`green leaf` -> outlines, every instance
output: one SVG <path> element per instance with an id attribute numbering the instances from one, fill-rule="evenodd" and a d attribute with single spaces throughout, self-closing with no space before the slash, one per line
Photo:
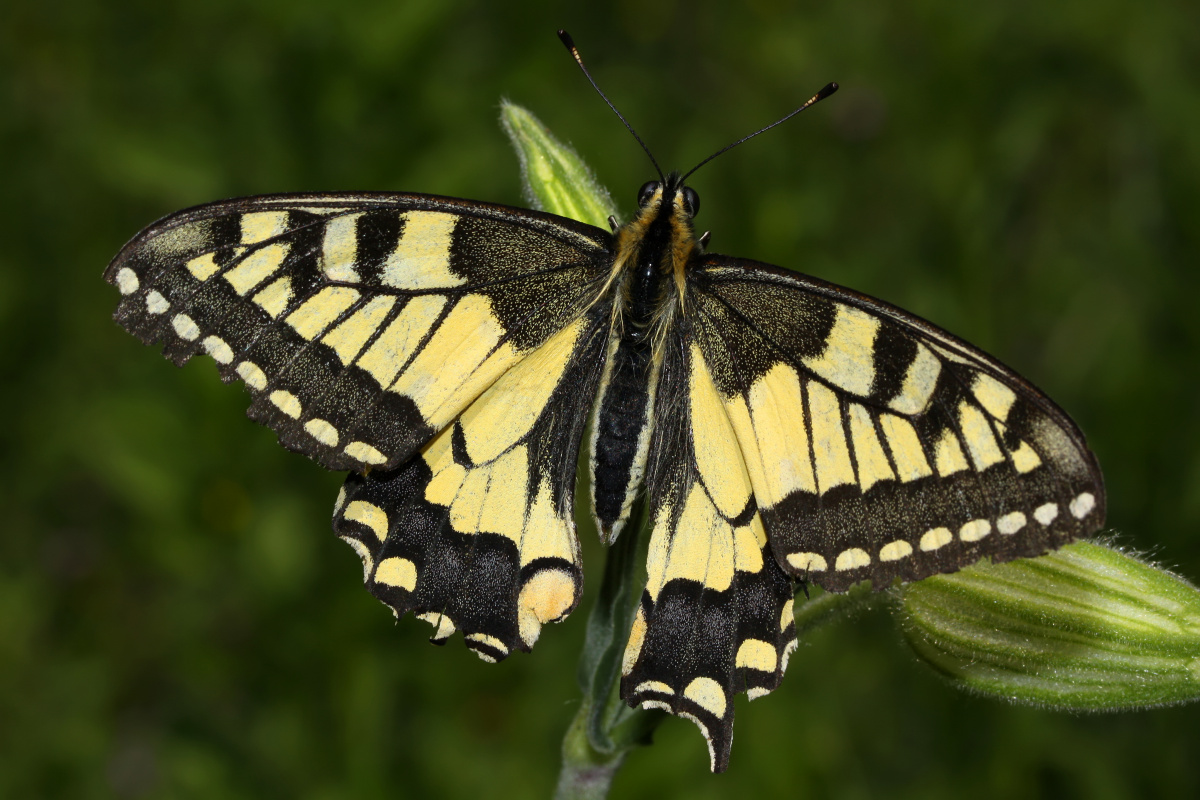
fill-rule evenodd
<path id="1" fill-rule="evenodd" d="M 608 217 L 616 215 L 617 211 L 608 192 L 597 182 L 589 168 L 573 149 L 557 140 L 534 115 L 522 107 L 502 100 L 501 122 L 518 154 L 526 197 L 534 208 L 608 229 Z"/>
<path id="2" fill-rule="evenodd" d="M 920 657 L 963 688 L 1020 702 L 1071 710 L 1108 711 L 1185 702 L 1200 698 L 1200 590 L 1177 576 L 1108 547 L 1082 541 L 1045 556 L 1002 564 L 980 564 L 955 574 L 932 577 L 900 588 L 903 627 L 909 642 Z"/>

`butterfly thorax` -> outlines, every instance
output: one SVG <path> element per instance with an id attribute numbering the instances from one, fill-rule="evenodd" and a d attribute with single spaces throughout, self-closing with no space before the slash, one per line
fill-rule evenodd
<path id="1" fill-rule="evenodd" d="M 593 508 L 602 537 L 611 543 L 623 528 L 643 478 L 653 423 L 652 411 L 662 359 L 661 347 L 683 304 L 686 266 L 698 250 L 691 223 L 693 209 L 679 177 L 673 173 L 664 183 L 647 183 L 639 194 L 639 213 L 616 232 L 614 265 L 610 285 L 615 293 L 607 362 L 598 397 L 592 441 L 592 478 Z"/>

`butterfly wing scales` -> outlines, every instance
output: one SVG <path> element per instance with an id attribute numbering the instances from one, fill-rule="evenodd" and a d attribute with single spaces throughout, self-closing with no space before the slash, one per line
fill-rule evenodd
<path id="1" fill-rule="evenodd" d="M 1098 529 L 1104 522 L 1104 488 L 1098 467 L 1076 425 L 1038 390 L 988 356 L 906 312 L 828 284 L 749 261 L 711 255 L 691 276 L 694 326 L 741 445 L 775 556 L 788 573 L 836 592 L 867 578 L 881 589 L 897 577 L 910 580 L 956 570 L 987 555 L 997 560 L 1036 555 Z"/>
<path id="2" fill-rule="evenodd" d="M 565 327 L 498 380 L 414 458 L 397 470 L 350 474 L 334 516 L 334 528 L 362 557 L 367 588 L 398 615 L 411 611 L 435 626 L 433 641 L 437 643 L 462 630 L 466 644 L 486 660 L 500 660 L 516 649 L 530 650 L 544 623 L 561 619 L 577 605 L 582 586 L 582 572 L 573 509 L 579 443 L 603 362 L 608 309 L 600 307 Z"/>
<path id="3" fill-rule="evenodd" d="M 534 212 L 422 195 L 280 195 L 214 203 L 169 216 L 140 234 L 117 255 L 104 276 L 123 293 L 115 318 L 145 343 L 164 341 L 164 354 L 180 365 L 202 351 L 214 356 L 224 380 L 242 379 L 252 392 L 251 417 L 275 429 L 282 443 L 333 469 L 393 468 L 403 462 L 496 380 L 579 314 L 594 295 L 593 285 L 606 273 L 608 235 L 593 227 Z"/>
<path id="4" fill-rule="evenodd" d="M 641 597 L 623 663 L 622 696 L 630 705 L 660 708 L 695 721 L 706 737 L 714 772 L 726 769 L 732 740 L 735 693 L 747 692 L 753 700 L 777 688 L 796 642 L 792 614 L 793 583 L 774 560 L 735 433 L 723 409 L 704 356 L 695 343 L 682 335 L 665 352 L 655 410 L 656 425 L 648 475 L 652 527 L 647 560 L 647 584 Z"/>

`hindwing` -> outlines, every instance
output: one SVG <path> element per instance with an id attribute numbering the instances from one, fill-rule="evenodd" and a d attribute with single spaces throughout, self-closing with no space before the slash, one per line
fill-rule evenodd
<path id="1" fill-rule="evenodd" d="M 441 642 L 459 629 L 467 645 L 486 660 L 500 660 L 516 649 L 530 650 L 544 623 L 561 619 L 577 605 L 582 585 L 582 568 L 574 525 L 573 506 L 579 443 L 602 367 L 609 310 L 599 307 L 559 331 L 518 365 L 510 369 L 410 461 L 396 470 L 350 474 L 335 512 L 334 530 L 351 544 L 363 559 L 366 587 L 398 615 L 410 611 L 435 626 L 433 641 Z"/>
<path id="2" fill-rule="evenodd" d="M 609 266 L 608 234 L 590 226 L 541 213 L 424 195 L 278 195 L 214 203 L 169 216 L 140 234 L 117 255 L 104 275 L 123 295 L 115 319 L 146 343 L 163 340 L 165 354 L 179 365 L 201 351 L 213 356 L 225 381 L 241 378 L 253 394 L 249 416 L 275 429 L 282 443 L 332 469 L 395 468 L 452 421 L 487 388 L 584 311 Z"/>
<path id="3" fill-rule="evenodd" d="M 705 358 L 694 339 L 684 331 L 664 347 L 660 382 L 654 406 L 655 432 L 647 472 L 651 529 L 647 561 L 647 578 L 625 652 L 621 692 L 629 705 L 660 708 L 695 721 L 708 741 L 713 771 L 723 771 L 727 767 L 732 737 L 735 692 L 747 692 L 752 700 L 777 688 L 796 641 L 792 615 L 794 585 L 773 557 L 746 464 Z"/>
<path id="4" fill-rule="evenodd" d="M 896 578 L 910 580 L 957 570 L 987 555 L 998 561 L 1036 555 L 1096 530 L 1104 523 L 1105 499 L 1102 476 L 1081 432 L 1061 410 L 1031 385 L 993 359 L 943 331 L 899 309 L 828 284 L 749 261 L 710 255 L 689 274 L 690 319 L 736 436 L 775 556 L 789 574 L 835 592 L 868 578 L 880 589 Z"/>

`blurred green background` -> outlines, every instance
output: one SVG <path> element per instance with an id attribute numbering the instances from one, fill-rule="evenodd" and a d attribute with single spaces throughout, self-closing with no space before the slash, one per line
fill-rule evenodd
<path id="1" fill-rule="evenodd" d="M 785 265 L 891 300 L 982 346 L 1038 383 L 1081 423 L 1107 472 L 1110 524 L 1120 541 L 1200 579 L 1200 270 L 1200 5 L 1182 0 L 971 3 L 612 2 L 591 4 L 385 1 L 7 2 L 0 11 L 0 375 L 0 504 L 0 796 L 17 798 L 548 797 L 555 781 L 560 737 L 576 707 L 575 668 L 589 600 L 567 623 L 546 630 L 534 653 L 487 666 L 456 642 L 431 649 L 425 624 L 393 618 L 361 588 L 358 558 L 328 530 L 340 478 L 276 446 L 273 434 L 245 420 L 243 389 L 221 384 L 208 358 L 176 370 L 110 321 L 118 293 L 99 278 L 106 261 L 139 229 L 172 210 L 222 197 L 279 191 L 406 190 L 522 204 L 516 161 L 496 123 L 501 96 L 527 106 L 587 158 L 626 212 L 651 169 L 635 143 L 592 92 L 553 34 L 567 26 L 599 80 L 667 166 L 688 167 L 720 146 L 781 115 L 830 79 L 844 87 L 832 100 L 714 162 L 694 177 L 714 250 Z M 732 764 L 726 776 L 709 775 L 705 745 L 692 724 L 671 719 L 618 776 L 613 796 L 915 798 L 1198 796 L 1200 706 L 1082 718 L 959 695 L 913 659 L 887 613 L 877 612 L 823 631 L 799 648 L 781 691 L 749 706 L 740 698 Z M 589 590 L 598 584 L 599 546 L 584 532 Z"/>

